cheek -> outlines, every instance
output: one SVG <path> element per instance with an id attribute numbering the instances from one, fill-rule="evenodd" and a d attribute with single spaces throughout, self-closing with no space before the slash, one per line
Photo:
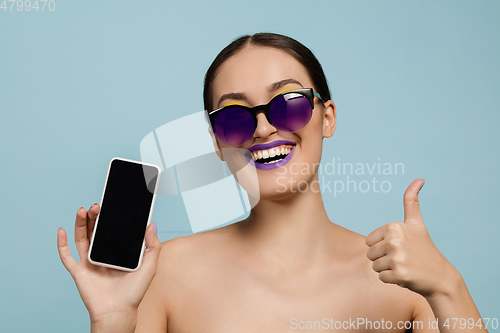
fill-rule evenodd
<path id="1" fill-rule="evenodd" d="M 323 135 L 323 126 L 322 119 L 319 112 L 314 113 L 310 121 L 301 131 L 297 132 L 301 139 L 303 147 L 307 148 L 308 152 L 321 152 L 322 143 Z"/>
<path id="2" fill-rule="evenodd" d="M 319 164 L 321 160 L 323 139 L 323 135 L 322 122 L 321 118 L 318 114 L 314 114 L 307 126 L 299 133 L 297 132 L 301 139 L 301 155 L 298 162 L 304 165 L 307 165 L 308 169 L 313 173 Z"/>

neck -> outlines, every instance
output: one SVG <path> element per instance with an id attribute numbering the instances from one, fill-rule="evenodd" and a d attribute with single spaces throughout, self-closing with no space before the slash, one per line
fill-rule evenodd
<path id="1" fill-rule="evenodd" d="M 328 246 L 327 235 L 332 229 L 332 224 L 326 213 L 320 191 L 314 190 L 309 186 L 307 191 L 302 192 L 298 191 L 283 200 L 261 200 L 252 210 L 249 217 L 241 224 L 242 234 L 244 238 L 248 239 L 253 251 L 256 251 L 273 262 L 277 262 L 281 265 L 308 263 Z M 311 181 L 317 180 L 317 173 Z"/>

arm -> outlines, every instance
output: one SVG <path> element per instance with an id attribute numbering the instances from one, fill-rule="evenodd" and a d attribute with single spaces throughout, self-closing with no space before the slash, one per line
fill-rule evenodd
<path id="1" fill-rule="evenodd" d="M 423 296 L 426 300 L 438 322 L 440 332 L 487 332 L 480 319 L 480 315 L 472 299 L 462 278 L 458 272 L 445 257 L 441 254 L 432 241 L 427 231 L 420 213 L 418 194 L 423 184 L 423 180 L 416 180 L 407 189 L 404 196 L 404 203 L 405 217 L 404 222 L 393 222 L 375 230 L 366 238 L 366 242 L 369 247 L 367 254 L 368 258 L 373 261 L 372 267 L 379 275 L 380 280 L 407 288 Z M 477 324 L 472 327 L 454 324 L 452 317 L 464 321 L 473 320 Z M 425 322 L 429 322 L 429 316 L 426 317 Z M 423 331 L 428 331 L 427 326 Z"/>
<path id="2" fill-rule="evenodd" d="M 91 318 L 91 333 L 134 333 L 135 331 L 137 320 L 137 311 L 131 310 L 129 312 L 115 313 L 110 314 L 97 318 Z"/>
<path id="3" fill-rule="evenodd" d="M 432 309 L 436 317 L 440 319 L 438 323 L 440 332 L 488 332 L 476 307 L 470 295 L 464 280 L 456 269 L 450 263 L 449 270 L 449 278 L 447 281 L 447 285 L 443 285 L 438 291 L 426 297 L 428 303 Z M 454 318 L 458 318 L 458 322 Z"/>

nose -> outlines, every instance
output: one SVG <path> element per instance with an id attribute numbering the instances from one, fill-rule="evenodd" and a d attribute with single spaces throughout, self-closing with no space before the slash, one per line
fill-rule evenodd
<path id="1" fill-rule="evenodd" d="M 256 116 L 257 120 L 257 126 L 253 136 L 256 138 L 260 138 L 264 139 L 266 138 L 277 131 L 277 130 L 274 126 L 270 124 L 265 115 L 264 111 L 259 111 Z"/>

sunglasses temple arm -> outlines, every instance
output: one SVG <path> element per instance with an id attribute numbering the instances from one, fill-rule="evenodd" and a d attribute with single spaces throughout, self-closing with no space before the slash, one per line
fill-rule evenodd
<path id="1" fill-rule="evenodd" d="M 314 96 L 319 98 L 319 99 L 323 101 L 323 99 L 320 94 L 314 91 L 313 92 Z"/>

